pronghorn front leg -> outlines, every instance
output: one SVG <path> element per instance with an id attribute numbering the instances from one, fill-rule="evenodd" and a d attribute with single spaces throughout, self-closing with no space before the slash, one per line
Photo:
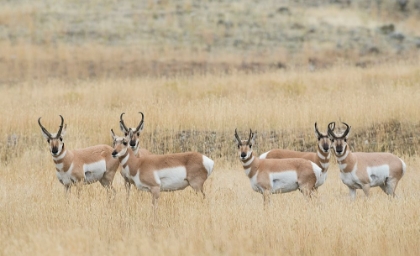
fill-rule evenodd
<path id="1" fill-rule="evenodd" d="M 150 191 L 152 194 L 152 204 L 155 210 L 156 208 L 157 210 L 158 203 L 158 199 L 160 195 L 160 186 L 155 186 L 151 188 Z"/>
<path id="2" fill-rule="evenodd" d="M 350 197 L 352 200 L 355 199 L 356 193 L 356 189 L 354 189 L 349 187 L 349 193 Z"/>
<path id="3" fill-rule="evenodd" d="M 128 179 L 129 178 L 125 178 L 124 176 L 125 181 L 126 195 L 126 200 L 128 201 L 129 199 L 131 187 L 131 184 Z"/>

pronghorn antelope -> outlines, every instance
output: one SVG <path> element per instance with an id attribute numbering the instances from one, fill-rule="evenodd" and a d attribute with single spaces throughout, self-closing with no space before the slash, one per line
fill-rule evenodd
<path id="1" fill-rule="evenodd" d="M 247 176 L 249 177 L 253 190 L 263 194 L 265 204 L 269 202 L 269 195 L 272 193 L 285 193 L 297 190 L 298 189 L 306 196 L 310 196 L 316 187 L 320 186 L 324 181 L 321 177 L 322 170 L 314 163 L 308 160 L 299 158 L 281 159 L 260 159 L 254 156 L 253 150 L 252 148 L 254 144 L 254 134 L 251 129 L 248 140 L 241 140 L 235 128 L 235 136 L 238 146 L 239 157 Z"/>
<path id="2" fill-rule="evenodd" d="M 131 147 L 135 154 L 137 156 L 145 154 L 146 155 L 150 154 L 151 153 L 147 150 L 139 147 L 139 142 L 140 134 L 143 129 L 144 125 L 144 115 L 142 112 L 138 112 L 142 115 L 142 118 L 139 124 L 136 128 L 127 128 L 127 127 L 124 122 L 123 117 L 124 113 L 123 112 L 120 116 L 120 128 L 123 133 L 124 133 L 126 137 L 129 133 L 131 129 L 132 131 L 132 135 L 129 142 L 130 147 Z"/>
<path id="3" fill-rule="evenodd" d="M 124 113 L 123 112 L 120 116 L 120 128 L 126 137 L 130 134 L 130 137 L 129 144 L 134 153 L 135 156 L 141 156 L 150 155 L 151 153 L 147 150 L 139 147 L 139 143 L 140 133 L 143 129 L 144 125 L 144 115 L 142 112 L 138 112 L 142 115 L 142 118 L 139 124 L 136 128 L 127 128 L 127 127 L 124 122 L 123 117 Z M 129 177 L 129 172 L 124 168 L 122 168 L 121 173 L 125 181 L 125 186 L 127 193 L 127 200 L 129 197 L 131 188 L 131 184 L 134 184 L 132 180 Z"/>
<path id="4" fill-rule="evenodd" d="M 66 130 L 66 124 L 63 129 L 64 118 L 60 115 L 61 121 L 58 132 L 54 134 L 49 133 L 41 124 L 41 116 L 38 120 L 38 123 L 41 128 L 43 136 L 47 139 L 50 147 L 50 151 L 56 168 L 56 174 L 58 179 L 64 186 L 67 193 L 73 183 L 83 182 L 89 184 L 99 181 L 103 187 L 111 189 L 115 192 L 112 186 L 112 182 L 119 165 L 118 161 L 112 157 L 113 148 L 107 145 L 98 145 L 81 149 L 71 150 L 67 150 L 63 140 Z"/>
<path id="5" fill-rule="evenodd" d="M 203 189 L 204 183 L 212 172 L 214 164 L 213 160 L 199 153 L 195 152 L 180 153 L 163 155 L 149 155 L 136 157 L 133 151 L 128 146 L 131 136 L 132 131 L 125 137 L 117 137 L 111 128 L 114 149 L 112 156 L 119 159 L 124 171 L 129 174 L 128 177 L 133 184 L 139 189 L 151 192 L 152 196 L 152 202 L 153 206 L 157 207 L 158 200 L 161 191 L 172 191 L 181 190 L 190 185 L 195 191 L 200 192 L 205 196 Z"/>
<path id="6" fill-rule="evenodd" d="M 331 122 L 328 126 L 328 133 L 330 137 L 340 171 L 341 181 L 348 186 L 351 198 L 354 198 L 356 194 L 356 189 L 363 189 L 366 196 L 369 196 L 369 191 L 371 187 L 379 186 L 386 194 L 395 196 L 395 190 L 399 181 L 404 174 L 406 169 L 406 165 L 403 160 L 390 153 L 380 153 L 376 152 L 370 153 L 356 152 L 352 153 L 347 143 L 347 140 L 351 127 L 347 124 L 343 122 L 346 127 L 344 133 L 339 136 L 334 133 L 334 127 Z"/>
<path id="7" fill-rule="evenodd" d="M 317 123 L 316 122 L 314 128 L 316 136 L 318 140 L 316 153 L 310 152 L 302 152 L 290 150 L 280 149 L 274 149 L 260 155 L 260 159 L 268 159 L 273 158 L 277 159 L 294 158 L 301 158 L 309 160 L 313 162 L 319 166 L 322 170 L 321 179 L 326 180 L 327 176 L 327 172 L 329 165 L 329 163 L 331 156 L 330 150 L 331 144 L 328 134 L 320 133 L 317 127 Z"/>

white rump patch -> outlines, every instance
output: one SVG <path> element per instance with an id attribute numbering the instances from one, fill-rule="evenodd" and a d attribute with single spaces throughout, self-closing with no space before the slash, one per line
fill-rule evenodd
<path id="1" fill-rule="evenodd" d="M 186 188 L 189 184 L 186 179 L 187 178 L 187 174 L 186 169 L 184 166 L 178 166 L 180 167 L 175 167 L 162 169 L 160 170 L 154 171 L 154 175 L 157 183 L 160 184 L 161 190 L 164 191 L 171 191 L 180 190 Z"/>
<path id="2" fill-rule="evenodd" d="M 102 160 L 97 162 L 83 165 L 83 169 L 85 176 L 85 182 L 88 183 L 92 183 L 97 181 L 101 179 L 106 171 L 106 164 L 105 160 Z"/>
<path id="3" fill-rule="evenodd" d="M 272 188 L 271 192 L 274 193 L 285 193 L 297 190 L 298 188 L 298 184 L 297 175 L 296 171 L 292 170 L 289 171 L 277 172 L 270 173 L 269 175 Z"/>
<path id="4" fill-rule="evenodd" d="M 387 177 L 389 177 L 390 170 L 389 165 L 380 165 L 382 166 L 368 167 L 366 168 L 369 178 L 370 182 L 370 186 L 373 187 L 377 186 L 382 185 L 384 184 Z"/>
<path id="5" fill-rule="evenodd" d="M 210 176 L 213 170 L 214 166 L 214 161 L 206 156 L 204 154 L 203 157 L 203 165 L 207 171 L 208 175 L 206 176 Z"/>
<path id="6" fill-rule="evenodd" d="M 266 159 L 267 156 L 270 151 L 266 152 L 260 155 L 259 158 L 262 159 Z"/>
<path id="7" fill-rule="evenodd" d="M 405 162 L 401 159 L 400 160 L 402 163 L 402 174 L 404 175 L 406 171 L 406 166 Z"/>

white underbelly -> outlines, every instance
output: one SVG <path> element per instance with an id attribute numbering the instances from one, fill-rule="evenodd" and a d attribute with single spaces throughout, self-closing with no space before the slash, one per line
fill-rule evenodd
<path id="1" fill-rule="evenodd" d="M 271 193 L 285 193 L 297 190 L 298 188 L 297 174 L 296 171 L 285 171 L 283 172 L 278 172 L 270 173 L 270 178 L 272 189 Z"/>
<path id="2" fill-rule="evenodd" d="M 85 176 L 85 182 L 88 183 L 93 183 L 101 179 L 106 171 L 106 164 L 105 160 L 102 160 L 97 162 L 83 165 L 83 169 Z"/>
<path id="3" fill-rule="evenodd" d="M 367 167 L 367 170 L 370 182 L 370 186 L 373 187 L 381 185 L 383 185 L 388 177 L 389 177 L 389 166 L 387 165 L 380 165 L 382 166 L 371 167 Z"/>
<path id="4" fill-rule="evenodd" d="M 160 186 L 162 191 L 169 191 L 180 190 L 186 188 L 189 184 L 187 180 L 186 181 L 187 176 L 186 169 L 184 166 L 179 166 L 181 167 L 167 168 L 155 171 L 154 170 L 154 175 L 156 182 L 161 185 Z"/>

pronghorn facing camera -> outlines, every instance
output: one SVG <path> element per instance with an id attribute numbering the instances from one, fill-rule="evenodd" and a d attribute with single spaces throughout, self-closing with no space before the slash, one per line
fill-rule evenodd
<path id="1" fill-rule="evenodd" d="M 203 188 L 204 183 L 212 172 L 214 164 L 213 160 L 199 153 L 195 152 L 180 153 L 163 155 L 149 155 L 136 157 L 128 144 L 130 140 L 130 134 L 124 137 L 117 137 L 111 128 L 114 150 L 111 155 L 115 158 L 118 158 L 125 173 L 127 173 L 130 180 L 139 190 L 143 190 L 151 192 L 152 196 L 152 202 L 153 206 L 157 207 L 158 200 L 161 191 L 174 191 L 183 189 L 190 185 L 196 192 L 200 192 L 205 196 Z"/>
<path id="2" fill-rule="evenodd" d="M 273 158 L 277 159 L 294 158 L 301 158 L 309 160 L 316 164 L 322 169 L 321 180 L 323 179 L 325 181 L 327 177 L 327 171 L 329 167 L 329 163 L 331 156 L 330 149 L 331 145 L 331 141 L 327 133 L 320 133 L 317 127 L 317 123 L 315 121 L 315 125 L 314 130 L 318 141 L 317 146 L 316 153 L 312 152 L 302 152 L 290 150 L 280 149 L 274 149 L 260 155 L 260 159 L 269 159 Z"/>
<path id="3" fill-rule="evenodd" d="M 347 144 L 347 140 L 351 127 L 347 124 L 343 122 L 347 129 L 340 135 L 335 135 L 333 123 L 330 123 L 328 127 L 328 133 L 332 141 L 332 144 L 340 171 L 340 176 L 343 183 L 348 186 L 351 198 L 354 198 L 356 194 L 356 189 L 363 189 L 366 196 L 369 196 L 369 191 L 371 187 L 379 186 L 386 194 L 395 196 L 395 190 L 399 181 L 406 171 L 406 165 L 403 160 L 390 153 L 375 152 L 373 153 L 352 152 Z"/>
<path id="4" fill-rule="evenodd" d="M 144 156 L 152 154 L 147 150 L 139 147 L 139 142 L 140 134 L 144 127 L 144 115 L 142 112 L 138 112 L 141 114 L 142 118 L 139 124 L 136 128 L 128 128 L 125 124 L 123 118 L 124 113 L 123 112 L 120 116 L 120 128 L 122 132 L 123 132 L 125 136 L 129 136 L 129 144 L 134 153 L 135 156 Z M 131 188 L 131 184 L 134 184 L 132 180 L 129 177 L 129 173 L 125 170 L 127 169 L 122 168 L 121 173 L 125 181 L 125 186 L 127 194 L 127 200 L 129 197 Z"/>
<path id="5" fill-rule="evenodd" d="M 235 137 L 237 141 L 239 157 L 246 174 L 250 178 L 251 186 L 256 192 L 262 193 L 264 197 L 264 204 L 268 203 L 270 194 L 275 193 L 285 193 L 297 190 L 299 189 L 305 196 L 310 196 L 317 186 L 324 182 L 321 178 L 322 169 L 314 163 L 308 160 L 299 158 L 281 159 L 260 159 L 254 156 L 253 150 L 252 148 L 254 144 L 254 135 L 251 129 L 248 140 L 241 140 L 235 128 Z"/>
<path id="6" fill-rule="evenodd" d="M 127 128 L 127 127 L 124 122 L 123 117 L 124 113 L 123 112 L 120 116 L 120 128 L 121 130 L 124 134 L 126 137 L 132 130 L 132 136 L 131 134 L 129 144 L 136 156 L 143 155 L 147 155 L 152 154 L 147 150 L 139 147 L 139 142 L 140 134 L 143 129 L 144 125 L 144 115 L 142 112 L 138 112 L 142 115 L 142 118 L 139 124 L 136 128 Z"/>
<path id="7" fill-rule="evenodd" d="M 99 181 L 101 185 L 114 191 L 112 184 L 113 179 L 119 165 L 118 161 L 112 157 L 113 148 L 107 145 L 100 145 L 74 150 L 67 150 L 63 140 L 66 130 L 66 124 L 63 129 L 64 118 L 60 114 L 61 122 L 58 132 L 54 134 L 49 133 L 41 124 L 41 116 L 38 120 L 38 123 L 41 128 L 43 135 L 49 144 L 52 157 L 55 164 L 57 178 L 64 186 L 67 193 L 73 183 L 83 182 L 89 184 Z"/>

